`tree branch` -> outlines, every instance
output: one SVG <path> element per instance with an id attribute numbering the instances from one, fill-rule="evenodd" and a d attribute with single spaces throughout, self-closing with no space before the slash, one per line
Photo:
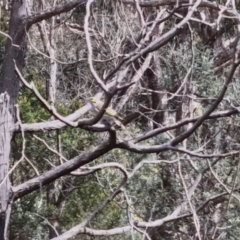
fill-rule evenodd
<path id="1" fill-rule="evenodd" d="M 37 177 L 27 181 L 24 183 L 19 185 L 12 188 L 14 197 L 14 200 L 18 199 L 27 194 L 32 192 L 37 189 L 38 189 L 52 182 L 60 177 L 65 175 L 90 162 L 101 156 L 112 149 L 115 146 L 111 145 L 108 141 L 95 149 L 88 153 L 85 153 L 72 159 L 65 163 L 55 168 L 48 171 Z"/>
<path id="2" fill-rule="evenodd" d="M 26 19 L 26 24 L 28 30 L 31 26 L 32 25 L 39 22 L 43 20 L 46 20 L 52 17 L 68 11 L 72 10 L 72 9 L 84 4 L 88 1 L 86 0 L 74 0 L 76 1 L 71 1 L 68 3 L 48 9 L 44 11 L 36 13 L 37 14 L 32 15 Z"/>

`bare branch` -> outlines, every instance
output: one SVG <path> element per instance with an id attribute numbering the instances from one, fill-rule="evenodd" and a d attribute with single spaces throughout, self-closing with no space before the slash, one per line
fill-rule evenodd
<path id="1" fill-rule="evenodd" d="M 61 235 L 55 238 L 52 238 L 52 240 L 63 240 L 68 239 L 75 236 L 80 233 L 82 229 L 85 229 L 85 227 L 89 221 L 90 221 L 100 212 L 104 209 L 106 205 L 112 201 L 121 191 L 120 188 L 125 184 L 126 180 L 126 178 L 125 178 L 112 194 L 93 212 L 85 219 L 82 223 L 75 226 Z"/>
<path id="2" fill-rule="evenodd" d="M 113 162 L 108 163 L 100 164 L 99 165 L 92 167 L 82 167 L 78 170 L 70 173 L 73 175 L 78 176 L 84 176 L 95 173 L 96 172 L 105 168 L 114 168 L 118 169 L 124 174 L 125 178 L 128 178 L 128 174 L 129 175 L 126 169 L 121 164 Z"/>
<path id="3" fill-rule="evenodd" d="M 164 127 L 157 128 L 151 131 L 149 131 L 138 136 L 133 139 L 133 143 L 137 143 L 152 137 L 165 132 L 171 130 L 178 128 L 187 124 L 190 123 L 196 122 L 200 117 L 195 117 L 193 118 L 186 118 L 174 124 Z M 231 110 L 221 111 L 213 113 L 205 119 L 215 119 L 219 118 L 228 117 L 232 115 L 235 115 L 239 113 L 237 109 L 233 109 Z"/>
<path id="4" fill-rule="evenodd" d="M 38 177 L 32 179 L 12 188 L 15 200 L 35 190 L 52 182 L 60 177 L 70 173 L 80 167 L 88 163 L 101 156 L 112 149 L 115 146 L 111 145 L 107 140 L 107 142 L 101 145 L 95 149 L 89 152 L 76 157 L 61 165 L 53 169 L 46 172 Z"/>
<path id="5" fill-rule="evenodd" d="M 36 88 L 33 82 L 32 82 L 29 84 L 23 77 L 21 73 L 15 63 L 15 70 L 20 79 L 24 85 L 34 93 L 37 98 L 50 113 L 59 120 L 65 124 L 68 125 L 72 127 L 83 127 L 88 125 L 92 125 L 96 123 L 101 119 L 105 112 L 105 110 L 108 106 L 110 102 L 112 97 L 111 95 L 107 96 L 106 97 L 105 101 L 100 111 L 96 114 L 94 118 L 90 119 L 83 119 L 76 121 L 78 122 L 73 122 L 69 121 L 67 117 L 64 117 L 59 114 L 54 106 L 49 104 L 48 103 L 41 95 Z"/>
<path id="6" fill-rule="evenodd" d="M 204 114 L 195 122 L 191 128 L 185 131 L 185 132 L 178 136 L 173 140 L 172 140 L 170 144 L 172 145 L 176 145 L 191 135 L 207 118 L 217 107 L 222 100 L 228 88 L 228 84 L 229 85 L 240 62 L 240 61 L 237 61 L 237 62 L 233 64 L 228 76 L 220 93 L 217 99 L 216 100 Z"/>
<path id="7" fill-rule="evenodd" d="M 151 1 L 143 1 L 139 2 L 139 5 L 142 7 L 153 7 L 175 5 L 177 4 L 182 5 L 189 4 L 189 1 L 187 0 L 177 0 L 179 1 L 173 0 L 153 0 Z M 219 11 L 224 8 L 224 13 L 226 15 L 232 17 L 238 17 L 238 13 L 233 9 L 225 9 L 224 6 L 214 2 L 210 1 L 203 0 L 198 6 L 199 7 L 204 7 L 209 8 L 214 10 Z M 120 0 L 125 4 L 134 4 L 134 0 Z M 193 1 L 193 3 L 195 2 L 197 1 Z"/>
<path id="8" fill-rule="evenodd" d="M 52 17 L 68 11 L 72 10 L 72 9 L 84 4 L 88 1 L 86 0 L 75 0 L 59 6 L 57 6 L 35 14 L 31 16 L 26 19 L 26 25 L 28 30 L 31 26 L 32 25 L 39 22 L 43 20 L 46 20 Z"/>
<path id="9" fill-rule="evenodd" d="M 86 37 L 86 42 L 88 50 L 88 62 L 90 69 L 91 72 L 99 86 L 103 89 L 105 93 L 108 93 L 108 89 L 107 87 L 100 78 L 95 70 L 93 66 L 92 57 L 92 48 L 90 36 L 89 31 L 89 23 L 90 11 L 90 7 L 92 3 L 95 0 L 88 0 L 86 6 L 86 13 L 84 23 L 84 30 Z"/>

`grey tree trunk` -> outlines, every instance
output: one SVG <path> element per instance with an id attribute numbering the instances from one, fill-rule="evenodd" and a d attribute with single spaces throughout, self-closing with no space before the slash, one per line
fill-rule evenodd
<path id="1" fill-rule="evenodd" d="M 9 111 L 9 97 L 7 93 L 2 93 L 0 96 L 0 204 L 1 211 L 0 214 L 0 239 L 4 239 L 6 236 L 6 228 L 5 228 L 8 224 L 11 208 L 11 190 L 10 181 L 8 173 L 9 165 L 10 144 L 11 136 L 11 130 L 10 132 L 12 121 L 12 117 Z"/>
<path id="2" fill-rule="evenodd" d="M 24 55 L 26 43 L 25 40 L 25 22 L 27 17 L 26 0 L 13 0 L 12 3 L 10 24 L 9 27 L 9 34 L 10 38 L 7 41 L 4 58 L 2 69 L 2 75 L 0 81 L 0 94 L 1 92 L 0 101 L 0 239 L 6 239 L 8 225 L 11 209 L 12 196 L 11 191 L 11 186 L 8 171 L 9 173 L 9 160 L 11 145 L 11 140 L 16 119 L 15 112 L 15 105 L 17 101 L 19 86 L 19 80 L 15 72 L 15 62 L 21 72 L 24 64 Z"/>

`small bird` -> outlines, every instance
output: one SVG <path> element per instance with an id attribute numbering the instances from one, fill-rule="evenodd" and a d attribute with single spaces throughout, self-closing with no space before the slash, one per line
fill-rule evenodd
<path id="1" fill-rule="evenodd" d="M 119 126 L 119 127 L 124 128 L 123 124 L 122 123 L 123 120 L 115 110 L 110 107 L 107 107 L 105 110 L 104 116 L 103 117 L 107 120 L 113 121 L 114 119 L 114 123 Z M 90 102 L 93 108 L 96 112 L 99 112 L 101 109 L 103 105 L 103 102 L 97 98 L 91 97 L 90 100 Z"/>

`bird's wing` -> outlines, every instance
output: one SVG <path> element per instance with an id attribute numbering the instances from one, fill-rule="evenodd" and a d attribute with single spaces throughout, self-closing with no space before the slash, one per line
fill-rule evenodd
<path id="1" fill-rule="evenodd" d="M 118 115 L 116 111 L 115 110 L 111 108 L 107 108 L 106 110 L 106 114 L 110 115 L 108 116 L 116 117 Z"/>

